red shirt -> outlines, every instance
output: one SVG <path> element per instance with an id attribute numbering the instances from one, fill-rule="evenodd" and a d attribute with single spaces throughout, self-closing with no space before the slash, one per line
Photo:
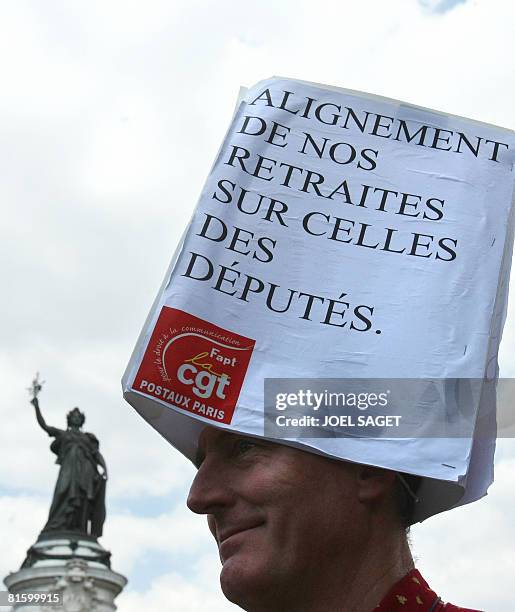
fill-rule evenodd
<path id="1" fill-rule="evenodd" d="M 374 612 L 446 612 L 480 612 L 480 611 L 456 606 L 442 602 L 435 592 L 431 589 L 418 571 L 414 569 L 396 583 L 382 601 L 374 610 Z"/>

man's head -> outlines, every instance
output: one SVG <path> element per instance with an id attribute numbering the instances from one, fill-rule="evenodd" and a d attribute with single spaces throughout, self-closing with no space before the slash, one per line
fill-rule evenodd
<path id="1" fill-rule="evenodd" d="M 393 541 L 405 542 L 403 525 L 398 512 L 396 476 L 393 472 L 331 459 L 287 446 L 207 427 L 202 433 L 199 443 L 198 472 L 190 490 L 188 505 L 192 511 L 208 515 L 209 526 L 217 542 L 222 563 L 221 584 L 225 595 L 232 601 L 249 610 L 289 609 L 296 598 L 313 596 L 313 585 L 329 585 L 334 579 L 351 580 L 356 567 L 360 565 L 360 556 L 368 554 L 371 544 L 381 541 L 388 546 Z"/>

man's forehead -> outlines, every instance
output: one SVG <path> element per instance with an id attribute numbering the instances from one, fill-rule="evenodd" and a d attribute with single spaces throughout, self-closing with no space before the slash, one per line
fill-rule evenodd
<path id="1" fill-rule="evenodd" d="M 236 437 L 245 435 L 210 426 L 206 426 L 201 432 L 198 439 L 197 450 L 195 459 L 195 463 L 198 467 L 204 458 L 209 449 L 214 449 L 222 447 Z"/>
<path id="2" fill-rule="evenodd" d="M 318 453 L 313 453 L 306 449 L 298 448 L 284 443 L 280 440 L 269 440 L 259 436 L 253 436 L 249 434 L 215 427 L 207 425 L 201 432 L 198 439 L 197 450 L 195 460 L 195 465 L 199 466 L 202 461 L 210 450 L 220 450 L 230 444 L 236 439 L 245 439 L 256 442 L 271 449 L 283 450 L 289 454 L 294 455 L 301 460 L 307 456 L 316 457 L 320 461 L 340 464 L 349 462 L 336 460 L 333 458 L 324 456 Z"/>
<path id="3" fill-rule="evenodd" d="M 301 449 L 294 448 L 289 445 L 284 444 L 282 440 L 270 440 L 261 436 L 236 431 L 228 430 L 207 425 L 202 430 L 199 436 L 197 446 L 198 451 L 204 453 L 211 447 L 221 446 L 232 441 L 237 438 L 242 438 L 255 441 L 268 446 L 280 448 L 284 447 L 291 448 L 292 451 L 306 452 Z"/>
<path id="4" fill-rule="evenodd" d="M 205 452 L 208 446 L 219 441 L 234 435 L 230 432 L 210 426 L 204 427 L 199 436 L 197 445 L 198 451 Z"/>

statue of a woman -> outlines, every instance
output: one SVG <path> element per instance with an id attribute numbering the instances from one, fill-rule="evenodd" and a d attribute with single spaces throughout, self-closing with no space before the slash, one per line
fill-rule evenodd
<path id="1" fill-rule="evenodd" d="M 54 439 L 50 447 L 51 451 L 57 455 L 56 461 L 60 467 L 48 520 L 41 533 L 73 531 L 96 537 L 101 536 L 105 515 L 105 488 L 107 477 L 107 469 L 104 459 L 99 451 L 99 440 L 92 434 L 81 431 L 85 418 L 84 414 L 77 407 L 67 414 L 67 429 L 63 430 L 47 425 L 40 411 L 38 399 L 35 393 L 31 402 L 34 406 L 38 423 Z M 98 466 L 103 469 L 100 473 Z"/>

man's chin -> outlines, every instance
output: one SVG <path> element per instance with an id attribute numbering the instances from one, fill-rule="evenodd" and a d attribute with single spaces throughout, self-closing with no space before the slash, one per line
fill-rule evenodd
<path id="1" fill-rule="evenodd" d="M 271 574 L 265 567 L 261 568 L 257 567 L 254 559 L 244 559 L 245 555 L 238 555 L 236 554 L 225 561 L 220 574 L 220 580 L 221 588 L 226 598 L 230 601 L 248 610 L 250 603 L 259 601 L 267 591 L 270 585 Z"/>

